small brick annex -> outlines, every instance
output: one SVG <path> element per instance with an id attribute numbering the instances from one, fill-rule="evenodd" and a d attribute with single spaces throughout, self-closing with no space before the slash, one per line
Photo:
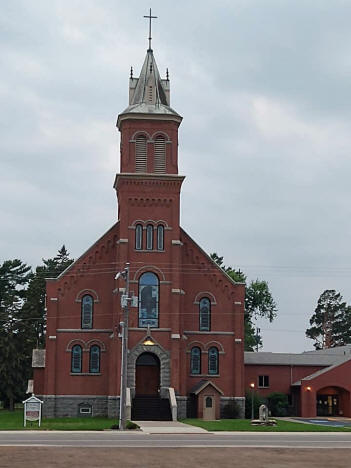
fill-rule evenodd
<path id="1" fill-rule="evenodd" d="M 234 283 L 180 226 L 180 192 L 184 177 L 178 174 L 178 128 L 183 118 L 170 107 L 170 81 L 160 78 L 153 52 L 149 48 L 139 78 L 130 77 L 129 106 L 118 116 L 117 125 L 120 132 L 120 173 L 116 175 L 114 186 L 118 201 L 118 216 L 115 224 L 63 273 L 57 279 L 47 279 L 47 320 L 46 349 L 34 351 L 34 393 L 44 401 L 43 414 L 48 417 L 61 416 L 76 416 L 83 411 L 93 415 L 117 416 L 119 408 L 121 345 L 118 324 L 122 321 L 121 296 L 125 287 L 123 279 L 114 279 L 129 261 L 131 295 L 137 298 L 138 305 L 130 309 L 129 330 L 128 385 L 132 399 L 138 394 L 138 382 L 146 372 L 137 374 L 137 366 L 150 363 L 150 381 L 157 379 L 157 393 L 165 399 L 173 388 L 178 404 L 178 417 L 184 417 L 198 407 L 203 408 L 202 399 L 212 395 L 216 413 L 235 400 L 242 415 L 244 410 L 244 284 Z M 193 390 L 200 382 L 205 391 L 195 394 Z M 149 392 L 156 391 L 150 384 Z"/>
<path id="2" fill-rule="evenodd" d="M 254 384 L 254 391 L 264 398 L 274 392 L 284 393 L 289 396 L 289 412 L 293 415 L 309 418 L 319 416 L 338 416 L 351 417 L 351 345 L 316 351 L 312 351 L 299 354 L 271 353 L 263 352 L 255 353 L 245 352 L 245 387 L 250 393 L 251 385 Z"/>

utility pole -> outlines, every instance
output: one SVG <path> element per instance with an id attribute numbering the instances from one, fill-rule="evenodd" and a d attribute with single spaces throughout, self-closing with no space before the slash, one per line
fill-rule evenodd
<path id="1" fill-rule="evenodd" d="M 121 368 L 121 378 L 120 401 L 120 408 L 119 429 L 123 431 L 126 430 L 126 404 L 127 382 L 128 356 L 128 326 L 129 310 L 128 306 L 131 299 L 129 297 L 129 267 L 130 265 L 127 261 L 125 269 L 121 272 L 117 273 L 115 279 L 119 279 L 120 276 L 126 281 L 126 287 L 124 293 L 121 298 L 121 304 L 123 311 L 123 322 L 119 322 L 122 328 L 122 345 Z"/>

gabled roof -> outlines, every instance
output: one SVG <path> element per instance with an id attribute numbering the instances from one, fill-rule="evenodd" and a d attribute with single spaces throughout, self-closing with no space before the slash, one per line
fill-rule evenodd
<path id="1" fill-rule="evenodd" d="M 118 220 L 112 227 L 111 227 L 97 240 L 82 254 L 72 263 L 63 271 L 62 271 L 58 277 L 54 278 L 45 278 L 46 281 L 55 282 L 53 281 L 58 281 L 79 264 L 80 261 L 88 254 L 90 250 L 94 249 L 101 241 L 101 240 L 111 232 L 118 226 L 119 222 Z"/>
<path id="2" fill-rule="evenodd" d="M 351 360 L 351 357 L 347 357 L 342 360 L 336 363 L 335 364 L 319 370 L 307 376 L 300 380 L 293 383 L 292 386 L 301 386 L 301 381 L 304 380 L 312 380 L 317 377 L 328 372 L 337 367 L 345 363 L 346 362 Z"/>
<path id="3" fill-rule="evenodd" d="M 290 365 L 313 366 L 330 366 L 344 361 L 351 358 L 351 346 L 343 346 L 336 348 L 305 352 L 297 354 L 293 353 L 283 353 L 261 352 L 244 352 L 244 359 L 245 365 Z"/>
<path id="4" fill-rule="evenodd" d="M 222 395 L 224 395 L 224 393 L 212 382 L 208 380 L 200 380 L 190 391 L 191 394 L 193 394 L 197 395 L 204 389 L 209 386 L 212 386 L 216 391 Z"/>
<path id="5" fill-rule="evenodd" d="M 226 273 L 201 247 L 184 229 L 180 227 L 181 234 L 185 235 L 199 250 L 207 259 L 211 265 L 217 269 L 230 283 L 237 285 L 243 284 L 244 285 L 246 283 L 237 282 Z"/>

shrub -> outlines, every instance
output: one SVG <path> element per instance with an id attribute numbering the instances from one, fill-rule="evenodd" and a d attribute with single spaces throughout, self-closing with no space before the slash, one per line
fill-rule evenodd
<path id="1" fill-rule="evenodd" d="M 133 422 L 128 420 L 126 422 L 126 429 L 131 430 L 139 429 L 139 426 Z M 111 429 L 115 430 L 119 430 L 119 424 L 113 424 L 111 427 Z"/>
<path id="2" fill-rule="evenodd" d="M 260 405 L 265 404 L 265 400 L 259 395 L 258 396 L 257 392 L 253 392 L 253 396 L 251 390 L 246 390 L 245 397 L 245 418 L 247 419 L 251 419 L 252 407 L 252 396 L 254 400 L 254 418 L 258 418 Z"/>
<path id="3" fill-rule="evenodd" d="M 126 426 L 126 427 L 128 430 L 132 430 L 139 429 L 139 426 L 133 422 L 131 421 L 127 421 Z"/>
<path id="4" fill-rule="evenodd" d="M 286 394 L 278 392 L 274 392 L 267 396 L 269 410 L 271 411 L 271 415 L 280 417 L 287 416 L 288 414 L 288 397 Z"/>
<path id="5" fill-rule="evenodd" d="M 221 413 L 221 419 L 237 419 L 241 417 L 241 411 L 236 401 L 232 400 L 234 401 L 230 401 L 222 408 Z"/>

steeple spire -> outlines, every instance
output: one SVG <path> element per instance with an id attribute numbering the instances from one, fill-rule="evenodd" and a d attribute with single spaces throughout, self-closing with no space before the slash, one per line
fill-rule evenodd
<path id="1" fill-rule="evenodd" d="M 158 18 L 153 15 L 150 7 L 149 14 L 143 17 L 149 19 L 149 46 L 139 77 L 136 78 L 131 68 L 129 83 L 129 106 L 118 116 L 117 125 L 120 128 L 121 121 L 135 116 L 155 119 L 156 115 L 166 117 L 169 120 L 173 120 L 180 123 L 182 118 L 175 110 L 170 107 L 170 84 L 168 68 L 166 74 L 166 79 L 161 79 L 151 46 L 152 34 L 151 36 L 152 19 Z"/>
<path id="2" fill-rule="evenodd" d="M 148 37 L 149 45 L 148 50 L 150 51 L 152 50 L 151 45 L 151 39 L 152 41 L 151 33 L 152 23 L 152 19 L 156 19 L 158 17 L 156 16 L 152 16 L 151 7 L 149 11 L 149 16 L 145 16 L 144 14 L 144 18 L 148 18 L 149 20 L 149 39 Z"/>

